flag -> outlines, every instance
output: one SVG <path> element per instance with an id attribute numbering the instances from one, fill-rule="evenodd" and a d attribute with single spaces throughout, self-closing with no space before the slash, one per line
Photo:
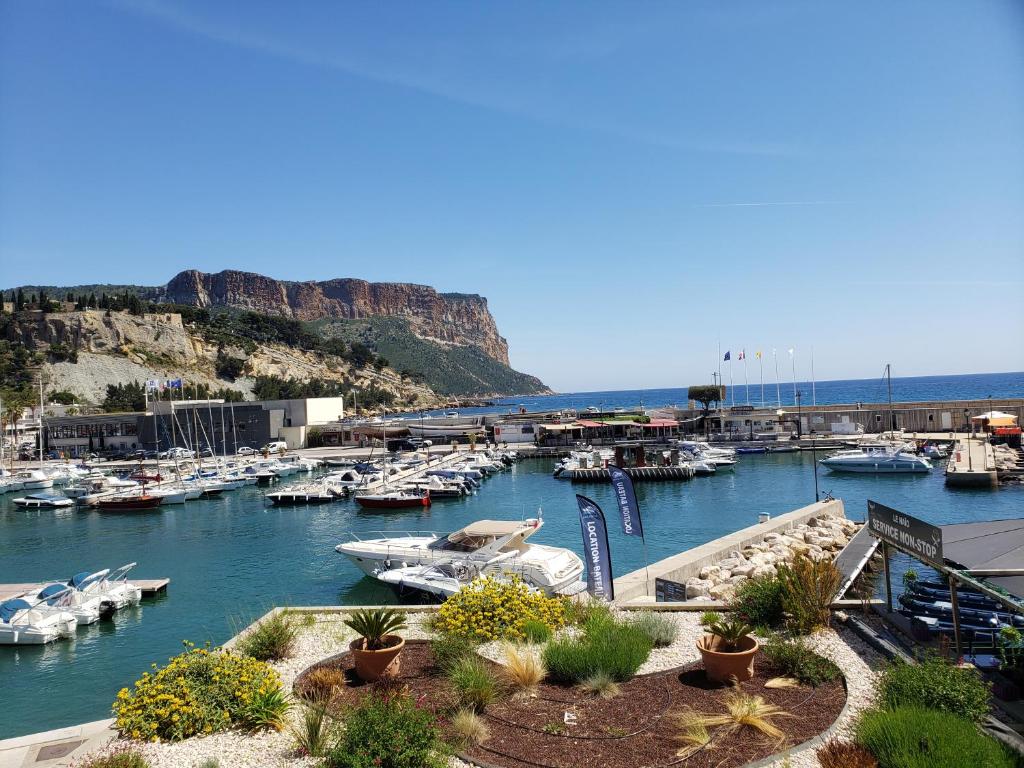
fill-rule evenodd
<path id="1" fill-rule="evenodd" d="M 179 377 L 178 379 L 170 380 L 167 381 L 167 387 L 173 389 L 182 389 L 182 381 Z"/>
<path id="2" fill-rule="evenodd" d="M 760 351 L 756 351 L 756 358 L 760 360 L 762 357 L 762 352 Z"/>
<path id="3" fill-rule="evenodd" d="M 609 465 L 608 470 L 619 509 L 621 518 L 621 524 L 623 533 L 628 536 L 644 536 L 640 513 L 632 481 L 628 473 L 618 466 Z"/>
<path id="4" fill-rule="evenodd" d="M 729 361 L 731 360 L 730 351 L 727 351 L 724 356 L 723 360 L 725 361 Z"/>
<path id="5" fill-rule="evenodd" d="M 791 357 L 795 356 L 794 355 L 795 349 L 793 348 L 789 348 L 788 352 Z"/>
<path id="6" fill-rule="evenodd" d="M 738 356 L 738 360 L 744 360 L 745 358 L 745 350 L 741 350 Z"/>
<path id="7" fill-rule="evenodd" d="M 587 571 L 587 590 L 593 597 L 610 602 L 614 600 L 614 589 L 607 530 L 604 514 L 598 505 L 590 499 L 577 494 L 577 498 Z"/>
<path id="8" fill-rule="evenodd" d="M 155 379 L 151 379 L 146 381 L 146 390 L 149 391 L 157 390 L 161 388 L 160 382 Z"/>

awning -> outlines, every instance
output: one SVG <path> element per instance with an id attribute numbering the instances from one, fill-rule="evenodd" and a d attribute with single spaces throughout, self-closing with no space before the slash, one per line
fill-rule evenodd
<path id="1" fill-rule="evenodd" d="M 579 426 L 587 428 L 601 428 L 607 425 L 603 422 L 591 420 L 584 420 L 580 419 L 577 423 Z"/>
<path id="2" fill-rule="evenodd" d="M 999 587 L 1019 599 L 1024 598 L 1024 518 L 983 522 L 955 524 L 941 526 L 943 534 L 943 555 L 945 560 L 960 569 L 971 572 L 976 577 Z M 1016 571 L 1020 573 L 1006 575 L 986 575 L 987 572 L 1004 572 Z"/>
<path id="3" fill-rule="evenodd" d="M 980 414 L 972 417 L 971 421 L 987 421 L 990 426 L 1016 426 L 1017 417 L 1011 414 L 997 411 L 991 411 L 986 413 Z"/>
<path id="4" fill-rule="evenodd" d="M 646 428 L 672 428 L 678 426 L 678 422 L 674 420 L 664 419 L 660 419 L 658 420 L 652 420 L 648 423 L 644 423 L 639 426 Z"/>
<path id="5" fill-rule="evenodd" d="M 580 424 L 576 423 L 570 424 L 541 424 L 540 427 L 546 431 L 555 432 L 562 432 L 580 430 L 584 427 Z"/>

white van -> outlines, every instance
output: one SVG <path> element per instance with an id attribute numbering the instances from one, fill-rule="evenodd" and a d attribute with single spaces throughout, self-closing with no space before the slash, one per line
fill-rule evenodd
<path id="1" fill-rule="evenodd" d="M 260 453 L 266 453 L 275 454 L 287 450 L 287 443 L 284 441 L 272 441 L 260 448 Z"/>

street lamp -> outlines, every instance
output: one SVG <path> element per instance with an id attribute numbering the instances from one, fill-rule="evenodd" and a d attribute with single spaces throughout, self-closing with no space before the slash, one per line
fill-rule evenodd
<path id="1" fill-rule="evenodd" d="M 969 463 L 969 471 L 973 471 L 970 437 L 969 431 L 965 433 L 965 442 Z M 970 430 L 969 409 L 964 408 L 965 425 L 965 429 Z"/>
<path id="2" fill-rule="evenodd" d="M 798 412 L 797 426 L 798 436 L 797 434 L 798 440 L 802 440 L 802 424 L 801 407 L 802 393 L 798 390 L 795 395 Z"/>

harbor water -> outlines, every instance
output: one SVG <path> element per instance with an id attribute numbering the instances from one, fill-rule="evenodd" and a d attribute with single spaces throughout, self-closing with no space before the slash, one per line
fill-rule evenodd
<path id="1" fill-rule="evenodd" d="M 79 629 L 75 639 L 42 647 L 0 646 L 0 680 L 4 681 L 4 706 L 0 708 L 0 739 L 106 717 L 115 694 L 150 666 L 182 650 L 181 641 L 222 643 L 251 620 L 276 605 L 363 604 L 391 599 L 388 591 L 367 579 L 332 549 L 350 532 L 372 537 L 374 531 L 429 530 L 444 532 L 483 518 L 509 519 L 535 516 L 542 507 L 545 524 L 535 541 L 582 550 L 574 493 L 587 494 L 614 515 L 610 485 L 573 485 L 551 478 L 552 460 L 530 459 L 486 481 L 475 496 L 439 501 L 427 510 L 366 513 L 349 500 L 323 506 L 274 508 L 265 503 L 261 489 L 250 487 L 213 499 L 142 512 L 125 513 L 67 510 L 24 511 L 13 506 L 11 494 L 0 498 L 0 583 L 40 581 L 137 561 L 137 578 L 170 577 L 168 594 L 145 600 L 140 607 L 117 614 L 114 620 Z M 809 453 L 742 456 L 735 471 L 685 482 L 638 484 L 650 559 L 660 559 L 757 522 L 759 513 L 778 515 L 814 501 L 813 461 Z M 819 474 L 820 488 L 844 500 L 849 517 L 863 519 L 868 497 L 936 523 L 1017 517 L 1021 508 L 1020 490 L 950 490 L 944 485 L 941 467 L 926 476 L 879 476 Z M 613 517 L 609 521 L 615 572 L 620 575 L 645 564 L 640 542 L 622 536 Z"/>

